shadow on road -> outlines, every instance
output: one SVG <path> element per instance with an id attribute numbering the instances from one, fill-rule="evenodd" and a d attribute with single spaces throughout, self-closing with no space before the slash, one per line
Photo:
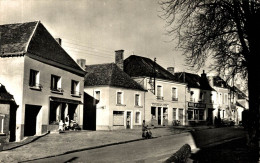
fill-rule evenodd
<path id="1" fill-rule="evenodd" d="M 225 162 L 234 163 L 246 163 L 250 162 L 255 163 L 253 162 L 258 162 L 258 157 L 257 152 L 253 152 L 250 148 L 246 146 L 246 141 L 245 137 L 240 139 L 234 140 L 229 142 L 218 145 L 212 147 L 204 148 L 200 149 L 197 153 L 192 154 L 190 158 L 196 162 L 206 162 L 221 163 Z"/>

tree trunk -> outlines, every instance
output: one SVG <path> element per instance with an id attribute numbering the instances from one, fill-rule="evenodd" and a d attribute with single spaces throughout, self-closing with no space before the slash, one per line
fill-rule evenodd
<path id="1" fill-rule="evenodd" d="M 249 114 L 248 141 L 248 145 L 253 148 L 252 149 L 255 153 L 255 155 L 258 160 L 259 150 L 259 124 L 260 94 L 260 64 L 257 56 L 260 55 L 259 47 L 251 46 L 255 48 L 250 49 L 252 55 L 250 55 L 248 67 L 248 80 L 249 100 Z M 256 40 L 253 41 L 257 41 L 257 38 Z"/>

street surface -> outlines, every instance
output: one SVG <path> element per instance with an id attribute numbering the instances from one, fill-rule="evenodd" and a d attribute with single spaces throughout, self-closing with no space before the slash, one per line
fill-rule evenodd
<path id="1" fill-rule="evenodd" d="M 192 138 L 190 133 L 184 133 L 182 134 L 168 136 L 152 139 L 145 140 L 129 143 L 118 145 L 111 146 L 97 149 L 73 153 L 66 155 L 55 157 L 44 159 L 45 160 L 33 161 L 34 162 L 137 162 L 146 160 L 148 162 L 155 161 L 162 162 L 162 159 L 167 159 L 172 153 L 177 151 L 182 145 L 186 143 L 190 144 L 195 149 L 195 145 Z"/>
<path id="2" fill-rule="evenodd" d="M 223 128 L 210 129 L 185 133 L 175 135 L 165 136 L 157 138 L 128 143 L 89 150 L 62 155 L 60 156 L 37 160 L 33 160 L 33 162 L 161 162 L 167 159 L 171 155 L 179 149 L 182 145 L 186 144 L 186 143 L 190 145 L 192 149 L 197 149 L 201 147 L 211 145 L 211 144 L 236 137 L 240 137 L 245 135 L 244 129 L 231 128 L 227 127 Z"/>

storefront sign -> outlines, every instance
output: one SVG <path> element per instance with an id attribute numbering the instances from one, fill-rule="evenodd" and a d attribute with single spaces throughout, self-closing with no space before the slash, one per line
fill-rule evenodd
<path id="1" fill-rule="evenodd" d="M 206 108 L 206 104 L 202 103 L 198 103 L 188 102 L 188 107 L 201 108 Z"/>
<path id="2" fill-rule="evenodd" d="M 151 105 L 157 107 L 155 106 L 159 107 L 161 106 L 164 107 L 168 107 L 169 104 L 156 103 L 152 103 Z"/>

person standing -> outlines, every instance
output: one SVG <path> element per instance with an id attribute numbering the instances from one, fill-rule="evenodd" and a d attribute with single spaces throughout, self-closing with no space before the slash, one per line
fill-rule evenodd
<path id="1" fill-rule="evenodd" d="M 145 133 L 147 126 L 145 124 L 145 120 L 143 120 L 142 127 L 142 137 L 145 137 Z"/>
<path id="2" fill-rule="evenodd" d="M 69 129 L 70 120 L 69 119 L 69 114 L 67 114 L 66 118 L 65 116 L 65 121 L 66 129 Z"/>

